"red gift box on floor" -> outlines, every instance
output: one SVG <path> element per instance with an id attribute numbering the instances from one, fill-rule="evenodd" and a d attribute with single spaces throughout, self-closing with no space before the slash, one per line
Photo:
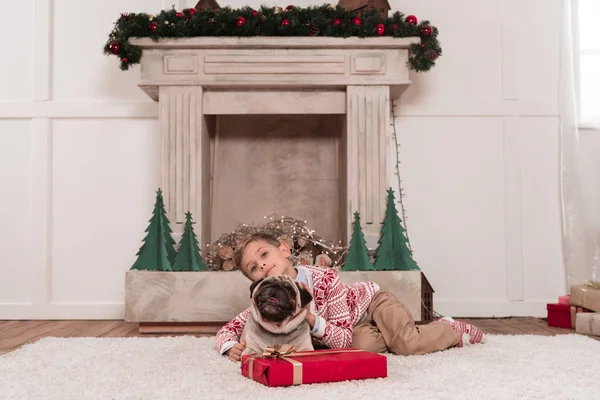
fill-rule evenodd
<path id="1" fill-rule="evenodd" d="M 351 348 L 347 349 L 319 350 L 300 352 L 295 352 L 284 345 L 280 348 L 269 349 L 262 355 L 255 356 L 246 355 L 242 357 L 241 371 L 242 375 L 270 387 L 355 380 L 387 377 L 387 357 L 383 355 Z"/>
<path id="2" fill-rule="evenodd" d="M 571 329 L 575 329 L 576 321 L 576 314 L 580 312 L 589 312 L 591 311 L 581 307 L 579 307 L 563 304 L 558 304 L 550 303 L 547 304 L 548 318 L 548 326 L 564 328 Z"/>

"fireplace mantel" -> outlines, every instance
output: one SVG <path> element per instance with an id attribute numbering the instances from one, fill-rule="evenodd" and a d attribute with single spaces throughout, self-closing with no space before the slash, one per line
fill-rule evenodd
<path id="1" fill-rule="evenodd" d="M 168 85 L 180 85 L 201 86 L 205 89 L 237 88 L 241 89 L 262 88 L 283 88 L 344 89 L 350 85 L 380 85 L 389 87 L 392 98 L 397 98 L 410 83 L 407 63 L 410 44 L 419 42 L 421 38 L 371 38 L 289 37 L 245 37 L 241 38 L 223 37 L 163 39 L 158 42 L 148 38 L 131 39 L 131 43 L 141 47 L 143 52 L 140 87 L 153 99 L 158 101 L 158 87 Z"/>
<path id="2" fill-rule="evenodd" d="M 207 244 L 223 232 L 210 232 L 210 220 L 212 213 L 211 186 L 212 172 L 210 162 L 211 152 L 210 129 L 205 116 L 241 114 L 333 114 L 346 115 L 341 144 L 346 155 L 340 161 L 345 181 L 340 186 L 340 212 L 343 216 L 342 237 L 348 241 L 352 230 L 352 214 L 359 210 L 367 245 L 375 247 L 385 209 L 386 191 L 388 184 L 388 167 L 390 104 L 410 84 L 408 62 L 410 44 L 420 42 L 419 38 L 399 38 L 259 37 L 238 38 L 230 37 L 169 38 L 157 41 L 147 38 L 131 39 L 131 43 L 143 48 L 138 86 L 159 104 L 159 122 L 162 138 L 162 184 L 167 212 L 172 223 L 181 224 L 188 209 L 194 216 L 200 243 Z"/>

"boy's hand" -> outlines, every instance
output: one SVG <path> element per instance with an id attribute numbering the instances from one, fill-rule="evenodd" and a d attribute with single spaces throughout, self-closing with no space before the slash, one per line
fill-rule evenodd
<path id="1" fill-rule="evenodd" d="M 301 282 L 301 286 L 314 298 L 314 296 L 312 292 L 308 286 L 305 282 Z M 309 303 L 304 307 L 308 309 L 310 308 L 310 303 Z"/>
<path id="2" fill-rule="evenodd" d="M 314 327 L 315 323 L 315 315 L 308 311 L 306 318 L 305 318 L 309 325 L 311 329 Z"/>
<path id="3" fill-rule="evenodd" d="M 233 361 L 240 361 L 241 359 L 241 354 L 245 348 L 246 343 L 242 340 L 240 343 L 236 343 L 227 353 L 229 359 Z"/>
<path id="4" fill-rule="evenodd" d="M 304 308 L 308 310 L 308 312 L 305 318 L 309 325 L 311 329 L 314 327 L 315 321 L 315 315 L 311 313 L 310 308 L 310 303 L 308 303 Z M 303 282 L 301 284 L 304 289 L 313 296 L 311 291 L 307 284 Z"/>

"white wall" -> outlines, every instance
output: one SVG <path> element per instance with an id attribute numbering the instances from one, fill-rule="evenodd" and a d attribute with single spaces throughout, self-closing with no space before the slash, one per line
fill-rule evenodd
<path id="1" fill-rule="evenodd" d="M 463 1 L 435 7 L 429 2 L 402 1 L 395 3 L 396 7 L 427 18 L 439 27 L 444 54 L 435 69 L 424 75 L 415 76 L 412 86 L 398 102 L 401 172 L 405 185 L 409 235 L 416 258 L 434 286 L 437 312 L 459 315 L 478 316 L 525 315 L 546 316 L 545 304 L 566 291 L 562 258 L 559 189 L 559 122 L 557 100 L 559 45 L 560 1 L 535 0 L 521 1 Z"/>
<path id="2" fill-rule="evenodd" d="M 558 162 L 559 158 L 557 92 L 558 55 L 559 0 L 458 0 L 447 2 L 392 0 L 392 8 L 430 21 L 440 29 L 444 54 L 432 72 L 412 75 L 413 83 L 396 105 L 401 165 L 409 234 L 416 259 L 436 290 L 435 307 L 439 313 L 461 316 L 545 315 L 545 304 L 565 291 L 561 246 Z M 0 15 L 23 14 L 32 18 L 6 18 L 0 26 L 0 35 L 11 38 L 0 43 L 0 147 L 0 184 L 4 191 L 0 229 L 0 318 L 123 318 L 124 274 L 135 260 L 160 179 L 160 150 L 156 105 L 136 86 L 139 70 L 119 71 L 116 58 L 102 55 L 102 47 L 119 12 L 156 12 L 162 8 L 193 6 L 197 1 L 128 0 L 112 1 L 53 0 L 1 1 Z M 221 3 L 236 7 L 248 4 L 257 8 L 262 1 Z M 600 141 L 590 136 L 589 156 L 600 147 Z M 395 174 L 390 185 L 397 186 Z M 305 6 L 313 2 L 294 2 Z"/>

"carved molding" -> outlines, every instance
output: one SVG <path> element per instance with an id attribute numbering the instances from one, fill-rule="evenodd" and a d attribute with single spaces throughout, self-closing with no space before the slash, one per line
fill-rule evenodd
<path id="1" fill-rule="evenodd" d="M 342 91 L 267 91 L 257 91 L 230 90 L 226 91 L 210 91 L 204 93 L 204 115 L 257 114 L 346 114 L 346 93 Z M 274 97 L 278 101 L 273 101 Z"/>
<path id="2" fill-rule="evenodd" d="M 163 195 L 168 217 L 173 223 L 181 223 L 185 221 L 185 213 L 189 210 L 195 216 L 199 215 L 201 208 L 200 191 L 202 167 L 200 145 L 202 133 L 202 119 L 203 91 L 202 87 L 165 87 L 160 88 L 159 114 L 162 139 L 162 183 Z"/>
<path id="3" fill-rule="evenodd" d="M 351 70 L 351 74 L 385 74 L 385 70 L 386 58 L 384 54 L 373 54 L 371 55 L 357 55 L 352 57 Z"/>
<path id="4" fill-rule="evenodd" d="M 199 60 L 198 56 L 186 56 L 168 55 L 164 55 L 164 68 L 163 72 L 165 75 L 172 74 L 191 75 L 198 74 L 199 70 Z"/>
<path id="5" fill-rule="evenodd" d="M 168 39 L 155 42 L 148 38 L 131 40 L 145 50 L 141 62 L 139 86 L 153 99 L 159 101 L 159 121 L 163 142 L 162 183 L 167 211 L 171 222 L 182 223 L 188 210 L 194 214 L 200 242 L 204 245 L 222 232 L 210 233 L 211 204 L 210 160 L 211 144 L 205 116 L 241 114 L 346 114 L 346 121 L 340 141 L 339 172 L 340 215 L 342 236 L 348 240 L 352 231 L 352 213 L 360 211 L 368 247 L 375 246 L 384 214 L 387 183 L 388 134 L 390 99 L 395 98 L 410 84 L 407 62 L 410 44 L 420 39 L 368 38 L 259 38 L 192 38 Z"/>
<path id="6" fill-rule="evenodd" d="M 204 74 L 209 75 L 240 74 L 344 74 L 346 70 L 345 65 L 346 60 L 344 56 L 334 56 L 322 55 L 312 56 L 308 55 L 300 56 L 288 54 L 280 55 L 235 55 L 205 56 L 204 61 Z"/>
<path id="7" fill-rule="evenodd" d="M 393 95 L 398 96 L 410 83 L 408 65 L 409 45 L 420 39 L 416 38 L 397 39 L 393 38 L 338 38 L 319 37 L 277 38 L 259 37 L 237 38 L 191 38 L 167 39 L 156 42 L 147 38 L 131 39 L 132 43 L 140 46 L 144 50 L 141 62 L 139 86 L 153 99 L 158 100 L 158 87 L 166 85 L 202 86 L 206 89 L 241 89 L 245 90 L 283 88 L 291 90 L 305 89 L 326 90 L 344 90 L 349 85 L 370 85 L 389 86 Z"/>
<path id="8" fill-rule="evenodd" d="M 349 86 L 347 90 L 347 128 L 348 142 L 347 146 L 348 156 L 348 188 L 349 212 L 359 211 L 367 244 L 373 246 L 372 239 L 379 237 L 380 224 L 385 214 L 386 196 L 386 190 L 388 185 L 387 166 L 389 143 L 388 129 L 389 125 L 390 99 L 390 89 L 386 86 Z M 352 220 L 349 220 L 348 228 L 351 233 Z"/>

